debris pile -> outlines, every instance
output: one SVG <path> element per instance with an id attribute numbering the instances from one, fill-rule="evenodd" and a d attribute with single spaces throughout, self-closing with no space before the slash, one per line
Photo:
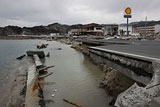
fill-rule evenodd
<path id="1" fill-rule="evenodd" d="M 50 44 L 40 44 L 42 45 L 37 45 L 37 49 L 39 49 L 48 48 L 46 47 Z"/>
<path id="2" fill-rule="evenodd" d="M 16 58 L 16 59 L 20 60 L 24 58 L 26 55 L 24 55 L 26 54 L 22 55 Z"/>
<path id="3" fill-rule="evenodd" d="M 128 88 L 133 84 L 135 83 L 133 82 L 136 82 L 131 79 L 127 77 L 121 73 L 117 71 L 116 70 L 111 68 L 111 67 L 104 66 L 103 70 L 107 71 L 106 72 L 106 75 L 102 81 L 100 82 L 99 86 L 100 88 L 104 88 L 107 94 L 113 97 L 113 98 L 109 105 L 113 106 L 115 102 L 117 97 L 120 93 L 124 91 Z M 126 83 L 127 80 L 127 85 Z"/>
<path id="4" fill-rule="evenodd" d="M 52 72 L 48 73 L 47 70 L 48 69 L 53 67 L 55 66 L 51 66 L 45 67 L 39 58 L 40 55 L 43 59 L 45 57 L 44 52 L 38 51 L 31 51 L 26 53 L 29 55 L 34 57 L 33 58 L 35 63 L 35 65 L 31 66 L 28 71 L 27 87 L 26 94 L 25 106 L 27 107 L 31 106 L 38 107 L 44 107 L 45 105 L 43 97 L 43 78 L 44 78 L 54 73 Z M 36 54 L 37 53 L 39 54 Z"/>
<path id="5" fill-rule="evenodd" d="M 26 52 L 28 56 L 34 56 L 32 55 L 37 54 L 39 58 L 45 58 L 45 54 L 44 51 L 28 51 Z"/>
<path id="6" fill-rule="evenodd" d="M 153 62 L 154 74 L 154 76 L 152 78 L 151 83 L 150 83 L 145 87 L 141 87 L 136 84 L 136 83 L 133 85 L 128 89 L 124 92 L 119 95 L 116 101 L 115 106 L 120 107 L 144 107 L 149 106 L 153 98 L 158 97 L 160 96 L 160 74 L 159 76 L 160 72 L 160 63 L 158 62 Z"/>

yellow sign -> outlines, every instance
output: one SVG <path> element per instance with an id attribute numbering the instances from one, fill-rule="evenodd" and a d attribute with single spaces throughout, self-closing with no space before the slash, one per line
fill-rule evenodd
<path id="1" fill-rule="evenodd" d="M 129 15 L 130 13 L 131 15 L 131 7 L 130 9 L 129 7 L 125 9 L 125 13 Z"/>

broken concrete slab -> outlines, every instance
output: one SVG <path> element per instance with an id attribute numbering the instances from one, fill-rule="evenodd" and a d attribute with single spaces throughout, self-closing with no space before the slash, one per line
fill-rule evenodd
<path id="1" fill-rule="evenodd" d="M 160 107 L 160 97 L 155 97 L 157 98 L 152 99 L 151 104 L 150 102 L 150 107 Z"/>
<path id="2" fill-rule="evenodd" d="M 25 107 L 40 107 L 39 102 L 40 98 L 38 96 L 38 90 L 33 90 L 35 86 L 37 79 L 38 74 L 37 74 L 35 65 L 34 65 L 30 67 L 29 66 L 28 72 L 27 87 L 26 94 L 25 103 Z"/>
<path id="3" fill-rule="evenodd" d="M 43 67 L 44 67 L 37 54 L 34 54 L 33 56 L 35 64 L 37 69 L 39 69 Z"/>
<path id="4" fill-rule="evenodd" d="M 133 85 L 128 89 L 124 92 L 120 94 L 117 98 L 115 105 L 115 106 L 120 107 L 145 107 L 149 107 L 151 103 L 151 101 L 153 106 L 155 102 L 156 104 L 154 105 L 158 105 L 159 103 L 159 101 L 155 98 L 160 96 L 160 85 L 156 85 L 156 84 L 160 84 L 159 81 L 160 83 L 159 73 L 160 75 L 160 62 L 158 61 L 154 61 L 153 64 L 154 76 L 152 78 L 151 82 L 145 87 L 141 87 L 136 84 L 136 83 Z M 147 88 L 150 87 L 152 88 Z M 152 86 L 154 87 L 151 87 Z"/>

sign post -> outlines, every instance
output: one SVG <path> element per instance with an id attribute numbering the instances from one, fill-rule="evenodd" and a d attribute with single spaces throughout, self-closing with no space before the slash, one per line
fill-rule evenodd
<path id="1" fill-rule="evenodd" d="M 127 7 L 125 10 L 125 13 L 124 18 L 127 18 L 127 36 L 129 36 L 128 25 L 129 21 L 129 17 L 130 19 L 132 17 L 131 12 L 131 8 Z"/>

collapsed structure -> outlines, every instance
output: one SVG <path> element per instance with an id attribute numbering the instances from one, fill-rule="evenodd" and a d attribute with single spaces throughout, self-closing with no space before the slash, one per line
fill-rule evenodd
<path id="1" fill-rule="evenodd" d="M 126 36 L 127 34 L 127 25 L 125 24 L 104 24 L 100 25 L 102 24 L 90 23 L 92 24 L 88 24 L 81 26 L 83 27 L 71 29 L 69 34 L 72 35 L 78 36 L 83 35 L 88 35 L 105 36 L 115 36 L 113 35 Z M 147 25 L 143 25 L 129 24 L 128 31 L 129 31 L 129 35 L 132 36 L 154 36 L 160 33 L 160 25 L 158 24 Z"/>
<path id="2" fill-rule="evenodd" d="M 160 99 L 160 74 L 159 76 L 160 72 L 160 62 L 156 61 L 154 62 L 153 63 L 154 74 L 152 78 L 152 79 L 149 84 L 146 85 L 148 86 L 142 87 L 138 86 L 136 83 L 133 85 L 128 89 L 124 92 L 119 95 L 116 101 L 115 106 L 120 107 L 158 107 L 160 106 L 160 102 L 156 99 Z"/>

